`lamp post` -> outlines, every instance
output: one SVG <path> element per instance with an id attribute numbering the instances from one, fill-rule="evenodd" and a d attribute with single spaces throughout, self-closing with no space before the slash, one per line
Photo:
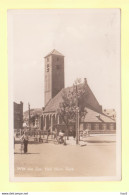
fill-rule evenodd
<path id="1" fill-rule="evenodd" d="M 77 107 L 76 110 L 76 143 L 78 146 L 79 142 L 79 128 L 80 130 L 79 125 L 79 107 Z"/>
<path id="2" fill-rule="evenodd" d="M 83 106 L 81 105 L 80 104 L 81 101 L 79 99 L 81 95 L 81 99 L 84 94 L 85 94 L 86 97 L 88 94 L 86 94 L 86 90 L 87 82 L 86 77 L 84 80 L 84 84 L 81 90 L 80 88 L 78 91 L 78 86 L 79 88 L 78 84 L 80 84 L 81 80 L 79 79 L 76 80 L 74 84 L 76 103 L 76 144 L 79 144 L 80 138 L 80 122 L 83 114 L 85 116 L 87 112 L 87 110 L 82 111 L 83 109 L 81 107 Z M 81 91 L 83 93 L 80 93 L 80 89 Z"/>
<path id="3" fill-rule="evenodd" d="M 28 107 L 29 119 L 29 131 L 30 129 L 30 104 L 28 102 Z"/>
<path id="4" fill-rule="evenodd" d="M 69 139 L 69 132 L 68 119 L 68 111 L 66 109 L 66 113 L 64 119 L 65 117 L 66 128 L 65 133 L 68 141 Z"/>
<path id="5" fill-rule="evenodd" d="M 79 126 L 80 128 L 79 121 L 79 105 L 78 107 L 79 103 L 78 96 L 78 92 L 77 83 L 75 83 L 76 85 L 75 84 L 76 88 L 76 143 L 78 146 L 79 142 L 79 136 L 80 138 L 79 133 L 79 128 L 80 130 Z"/>

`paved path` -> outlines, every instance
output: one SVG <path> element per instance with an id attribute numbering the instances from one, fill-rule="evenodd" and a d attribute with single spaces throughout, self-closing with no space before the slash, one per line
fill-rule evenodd
<path id="1" fill-rule="evenodd" d="M 93 176 L 115 176 L 116 160 L 116 147 L 115 136 L 110 135 L 108 136 L 95 136 L 91 135 L 93 136 L 87 138 L 86 146 L 78 146 L 74 144 L 76 142 L 72 138 L 66 146 L 62 145 L 58 145 L 51 142 L 52 143 L 29 144 L 28 147 L 28 154 L 20 154 L 20 144 L 15 144 L 15 176 L 23 177 L 59 177 L 59 176 L 63 177 L 68 176 L 66 177 Z"/>

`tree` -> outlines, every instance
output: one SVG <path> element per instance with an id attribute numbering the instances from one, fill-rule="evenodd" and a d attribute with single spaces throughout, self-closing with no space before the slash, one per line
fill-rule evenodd
<path id="1" fill-rule="evenodd" d="M 62 120 L 66 126 L 67 130 L 67 138 L 68 140 L 69 128 L 69 124 L 77 122 L 76 121 L 76 115 L 77 107 L 79 110 L 79 120 L 86 114 L 86 110 L 83 104 L 83 100 L 88 96 L 86 80 L 85 78 L 84 83 L 81 83 L 81 79 L 76 79 L 75 83 L 74 83 L 72 88 L 68 91 L 65 89 L 62 90 L 62 100 L 63 100 L 59 105 L 59 107 L 57 111 Z"/>

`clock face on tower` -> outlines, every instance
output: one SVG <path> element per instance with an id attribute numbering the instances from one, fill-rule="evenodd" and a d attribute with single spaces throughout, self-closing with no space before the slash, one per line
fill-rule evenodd
<path id="1" fill-rule="evenodd" d="M 48 63 L 46 67 L 46 72 L 49 72 L 49 68 L 50 68 Z"/>

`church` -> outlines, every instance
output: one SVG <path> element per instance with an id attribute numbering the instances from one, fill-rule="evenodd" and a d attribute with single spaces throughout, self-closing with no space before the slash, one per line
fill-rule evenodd
<path id="1" fill-rule="evenodd" d="M 58 127 L 65 129 L 66 128 L 57 111 L 59 107 L 59 104 L 63 101 L 62 96 L 62 91 L 63 89 L 67 93 L 72 90 L 73 87 L 69 87 L 65 88 L 64 56 L 61 53 L 54 49 L 53 51 L 48 54 L 44 57 L 45 62 L 44 79 L 44 96 L 45 106 L 43 109 L 43 113 L 41 117 L 41 130 L 46 131 L 49 129 L 53 131 L 55 126 Z M 79 126 L 80 124 L 80 130 L 83 130 L 87 128 L 92 132 L 115 132 L 116 127 L 116 123 L 115 118 L 109 116 L 104 113 L 102 107 L 97 100 L 95 96 L 90 88 L 86 79 L 84 79 L 84 81 L 88 95 L 85 99 L 84 97 L 82 103 L 81 101 L 82 106 L 86 108 L 86 112 L 85 117 L 82 117 Z M 70 128 L 71 128 L 73 132 L 75 129 L 75 124 L 71 124 Z"/>

